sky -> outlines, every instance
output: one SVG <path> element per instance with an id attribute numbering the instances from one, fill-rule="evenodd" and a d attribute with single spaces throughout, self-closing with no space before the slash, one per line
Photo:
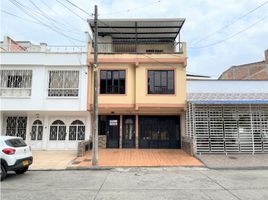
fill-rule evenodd
<path id="1" fill-rule="evenodd" d="M 38 44 L 44 42 L 50 45 L 85 45 L 85 32 L 90 31 L 87 23 L 87 19 L 92 18 L 92 14 L 94 9 L 94 5 L 98 5 L 99 19 L 134 18 L 185 18 L 186 20 L 181 31 L 181 41 L 187 42 L 187 72 L 192 74 L 207 75 L 213 78 L 217 78 L 220 74 L 231 66 L 260 61 L 264 60 L 264 50 L 268 48 L 268 1 L 262 0 L 37 0 L 36 0 L 1 0 L 1 27 L 0 31 L 1 41 L 6 34 L 16 40 L 31 41 Z M 73 3 L 85 11 L 82 11 L 71 4 Z"/>

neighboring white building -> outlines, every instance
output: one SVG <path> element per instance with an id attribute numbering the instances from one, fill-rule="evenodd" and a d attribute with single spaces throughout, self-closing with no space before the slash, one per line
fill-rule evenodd
<path id="1" fill-rule="evenodd" d="M 259 81 L 213 80 L 187 80 L 187 96 L 188 106 L 186 114 L 186 135 L 192 142 L 194 153 L 264 153 L 268 153 L 268 81 Z"/>
<path id="2" fill-rule="evenodd" d="M 59 49 L 55 48 L 51 49 L 43 47 L 39 49 L 18 51 L 4 51 L 0 52 L 1 58 L 0 100 L 1 111 L 0 122 L 1 135 L 15 135 L 21 137 L 35 149 L 53 150 L 64 150 L 71 149 L 76 150 L 79 141 L 89 139 L 90 135 L 91 125 L 90 114 L 87 110 L 88 75 L 87 58 L 87 54 L 80 49 L 64 48 Z M 56 53 L 53 49 L 57 49 Z"/>

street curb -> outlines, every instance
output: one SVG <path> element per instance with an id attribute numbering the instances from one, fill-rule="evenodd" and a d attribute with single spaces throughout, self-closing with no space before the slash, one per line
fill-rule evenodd
<path id="1" fill-rule="evenodd" d="M 100 171 L 118 169 L 155 169 L 165 168 L 174 169 L 208 169 L 208 167 L 204 166 L 124 166 L 118 167 L 120 166 L 116 166 L 104 167 L 101 166 L 97 167 L 68 167 L 64 169 L 29 169 L 29 171 L 64 171 L 85 170 Z"/>
<path id="2" fill-rule="evenodd" d="M 100 166 L 98 167 L 67 167 L 66 170 L 104 170 L 121 169 L 138 169 L 145 168 L 150 169 L 150 168 L 154 169 L 161 168 L 179 169 L 186 168 L 191 169 L 189 168 L 195 169 L 193 168 L 200 169 L 207 169 L 207 167 L 205 166 L 116 166 L 104 167 Z"/>
<path id="3" fill-rule="evenodd" d="M 208 169 L 215 170 L 268 170 L 268 165 L 267 167 L 265 166 L 261 166 L 245 167 L 213 167 L 207 166 Z"/>

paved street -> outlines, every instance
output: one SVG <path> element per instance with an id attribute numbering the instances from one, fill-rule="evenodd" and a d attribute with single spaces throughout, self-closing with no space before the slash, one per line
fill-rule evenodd
<path id="1" fill-rule="evenodd" d="M 204 168 L 134 168 L 130 169 L 97 170 L 63 171 L 30 171 L 23 175 L 9 175 L 7 179 L 1 184 L 1 200 L 12 200 L 23 199 L 36 200 L 77 199 L 81 200 L 100 199 L 166 199 L 209 200 L 213 199 L 226 200 L 240 199 L 241 200 L 268 200 L 268 170 L 217 170 L 217 171 Z"/>

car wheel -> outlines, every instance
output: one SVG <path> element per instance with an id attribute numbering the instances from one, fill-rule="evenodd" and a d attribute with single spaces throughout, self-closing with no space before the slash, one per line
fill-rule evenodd
<path id="1" fill-rule="evenodd" d="M 1 181 L 4 180 L 7 174 L 7 172 L 4 166 L 1 164 Z"/>
<path id="2" fill-rule="evenodd" d="M 26 167 L 16 170 L 15 171 L 16 174 L 24 174 L 28 169 L 28 167 Z"/>

